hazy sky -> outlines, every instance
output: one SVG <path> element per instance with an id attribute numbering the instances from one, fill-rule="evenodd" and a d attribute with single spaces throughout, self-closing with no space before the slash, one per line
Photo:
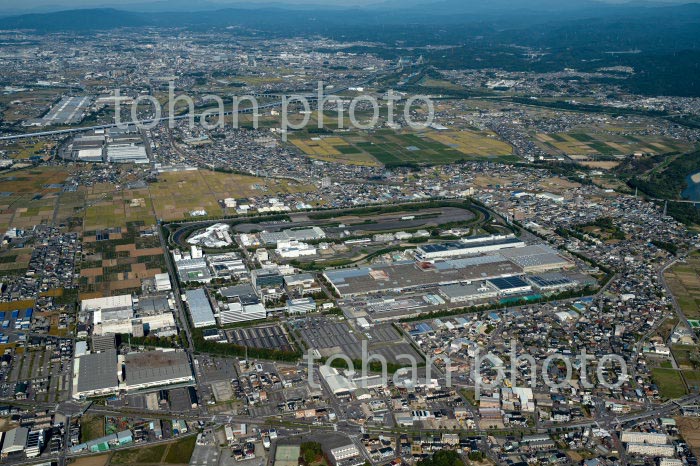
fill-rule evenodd
<path id="1" fill-rule="evenodd" d="M 50 7 L 53 9 L 71 7 L 99 7 L 105 5 L 127 4 L 162 3 L 167 3 L 167 0 L 25 0 L 21 1 L 15 0 L 0 0 L 0 8 L 21 9 L 35 7 Z M 239 3 L 275 3 L 298 4 L 326 4 L 349 5 L 364 5 L 382 2 L 384 0 L 206 0 L 206 3 L 214 3 L 223 5 L 227 5 Z M 195 9 L 198 2 L 195 1 L 191 3 Z"/>
<path id="2" fill-rule="evenodd" d="M 100 7 L 106 6 L 113 7 L 127 7 L 131 5 L 141 5 L 149 3 L 158 3 L 167 5 L 168 0 L 21 0 L 0 0 L 0 10 L 4 13 L 35 10 L 40 11 L 56 11 L 62 9 Z M 248 4 L 263 3 L 268 4 L 272 3 L 283 4 L 318 4 L 344 6 L 360 6 L 387 2 L 384 0 L 204 0 L 204 3 L 224 6 L 243 3 Z M 641 1 L 647 3 L 691 3 L 699 0 L 598 0 L 610 3 L 625 3 L 629 1 Z M 441 0 L 405 0 L 405 4 L 435 3 Z M 199 2 L 195 0 L 190 3 L 195 10 Z M 521 0 L 520 5 L 527 6 L 528 0 Z M 175 3 L 182 5 L 183 1 L 175 0 Z M 566 2 L 571 0 L 561 0 Z"/>

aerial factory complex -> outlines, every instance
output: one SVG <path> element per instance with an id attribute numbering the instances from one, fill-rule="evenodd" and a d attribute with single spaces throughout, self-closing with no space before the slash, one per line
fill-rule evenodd
<path id="1" fill-rule="evenodd" d="M 0 14 L 0 464 L 20 466 L 529 466 L 697 466 L 700 446 L 700 38 L 699 4 L 517 1 L 478 5 L 461 1 L 310 4 L 131 2 L 113 9 L 100 3 L 27 1 Z"/>

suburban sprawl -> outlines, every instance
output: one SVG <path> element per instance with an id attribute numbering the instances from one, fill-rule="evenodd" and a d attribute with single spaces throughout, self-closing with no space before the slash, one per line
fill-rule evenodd
<path id="1" fill-rule="evenodd" d="M 698 466 L 700 437 L 700 96 L 678 91 L 671 82 L 650 84 L 628 63 L 627 50 L 615 65 L 609 55 L 539 67 L 540 60 L 554 60 L 554 45 L 515 45 L 508 33 L 476 28 L 473 46 L 501 52 L 472 58 L 450 33 L 416 26 L 416 38 L 393 32 L 331 32 L 323 28 L 295 31 L 260 18 L 258 27 L 222 24 L 203 27 L 174 13 L 158 21 L 85 30 L 62 27 L 64 19 L 49 17 L 46 31 L 25 19 L 0 19 L 0 463 L 18 466 L 458 466 L 463 465 Z M 123 12 L 107 10 L 84 21 L 118 21 Z M 347 110 L 374 125 L 350 125 Z M 532 70 L 508 63 L 522 58 Z M 430 125 L 414 126 L 433 112 Z"/>

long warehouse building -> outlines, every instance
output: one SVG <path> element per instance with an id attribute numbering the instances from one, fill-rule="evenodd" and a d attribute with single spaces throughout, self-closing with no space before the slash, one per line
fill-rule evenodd
<path id="1" fill-rule="evenodd" d="M 389 265 L 380 265 L 350 269 L 328 270 L 323 275 L 340 297 L 346 298 L 376 293 L 395 293 L 407 291 L 415 291 L 443 286 L 488 281 L 499 295 L 515 294 L 530 291 L 532 285 L 520 279 L 516 280 L 510 277 L 522 276 L 527 273 L 537 273 L 568 268 L 575 265 L 547 245 L 532 245 L 481 255 L 441 260 L 400 262 Z M 449 290 L 448 295 L 459 290 L 454 288 Z"/>
<path id="2" fill-rule="evenodd" d="M 187 384 L 195 382 L 187 354 L 181 351 L 151 351 L 143 353 L 130 353 L 124 356 L 124 369 L 125 377 L 124 388 L 128 391 L 140 390 L 154 387 L 178 384 Z"/>
<path id="3" fill-rule="evenodd" d="M 195 290 L 187 290 L 186 292 L 187 304 L 189 309 L 192 322 L 194 327 L 197 328 L 207 327 L 216 325 L 215 317 L 210 303 L 204 289 L 197 289 Z"/>
<path id="4" fill-rule="evenodd" d="M 474 239 L 437 244 L 429 244 L 418 247 L 416 253 L 417 258 L 424 261 L 474 255 L 497 251 L 505 249 L 526 247 L 526 243 L 512 235 L 506 236 L 497 236 L 493 236 L 481 237 Z"/>

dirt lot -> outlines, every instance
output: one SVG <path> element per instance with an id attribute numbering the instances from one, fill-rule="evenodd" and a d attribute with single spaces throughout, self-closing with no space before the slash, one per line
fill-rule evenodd
<path id="1" fill-rule="evenodd" d="M 676 417 L 675 419 L 680 432 L 696 456 L 700 455 L 700 418 L 682 417 Z"/>
<path id="2" fill-rule="evenodd" d="M 581 165 L 591 168 L 595 168 L 605 170 L 610 170 L 616 167 L 621 163 L 613 161 L 583 161 L 585 162 L 580 162 L 580 166 Z"/>
<path id="3" fill-rule="evenodd" d="M 110 455 L 106 454 L 104 455 L 92 456 L 79 458 L 74 460 L 71 464 L 73 466 L 105 466 L 108 462 Z"/>

